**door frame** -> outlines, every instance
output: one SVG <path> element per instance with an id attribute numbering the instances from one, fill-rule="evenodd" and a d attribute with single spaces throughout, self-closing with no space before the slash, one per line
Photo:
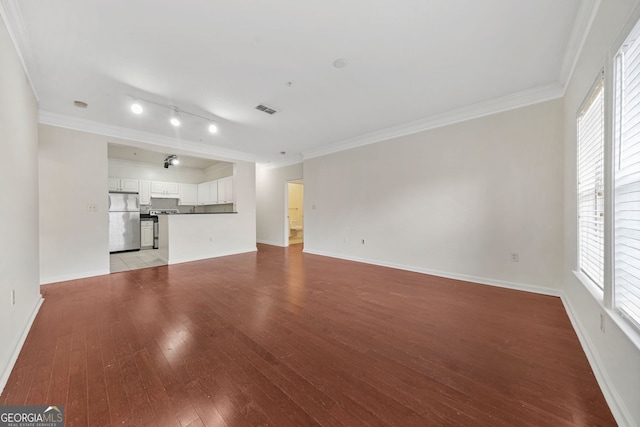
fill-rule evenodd
<path id="1" fill-rule="evenodd" d="M 303 177 L 299 179 L 287 180 L 284 185 L 284 216 L 283 220 L 284 230 L 284 247 L 289 247 L 289 211 L 289 184 L 299 184 L 303 186 L 303 195 L 304 193 L 304 182 Z M 304 210 L 302 217 L 303 221 L 303 230 L 305 229 L 304 222 Z"/>

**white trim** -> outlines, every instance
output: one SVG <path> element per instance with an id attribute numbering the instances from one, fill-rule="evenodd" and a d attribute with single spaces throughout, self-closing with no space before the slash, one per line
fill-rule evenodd
<path id="1" fill-rule="evenodd" d="M 259 239 L 257 239 L 257 243 L 273 246 L 282 247 L 287 247 L 287 246 L 282 244 L 282 242 L 277 242 Z"/>
<path id="2" fill-rule="evenodd" d="M 467 275 L 441 271 L 406 265 L 349 256 L 314 250 L 310 250 L 305 248 L 302 252 L 311 254 L 324 256 L 341 259 L 403 270 L 446 278 L 479 284 L 511 289 L 551 296 L 561 296 L 563 292 L 557 289 L 548 288 L 527 284 L 518 283 Z"/>
<path id="3" fill-rule="evenodd" d="M 580 5 L 578 13 L 574 22 L 569 42 L 566 49 L 559 77 L 560 84 L 565 88 L 572 76 L 592 25 L 594 21 L 600 5 L 601 0 L 583 0 Z"/>
<path id="4" fill-rule="evenodd" d="M 598 383 L 613 415 L 619 426 L 624 427 L 631 427 L 636 424 L 632 423 L 633 418 L 624 404 L 622 399 L 615 388 L 614 384 L 607 375 L 607 371 L 603 368 L 604 364 L 601 360 L 586 330 L 576 315 L 572 305 L 568 298 L 563 294 L 561 299 L 572 325 L 576 333 Z M 603 307 L 603 311 L 611 312 Z M 615 315 L 609 317 L 615 320 Z"/>
<path id="5" fill-rule="evenodd" d="M 37 89 L 40 81 L 37 63 L 32 53 L 29 40 L 18 5 L 18 0 L 0 0 L 0 15 L 5 24 L 9 35 L 15 47 L 16 52 L 19 58 L 34 95 L 39 104 L 39 98 Z"/>
<path id="6" fill-rule="evenodd" d="M 102 270 L 88 271 L 82 272 L 57 276 L 53 276 L 44 278 L 41 277 L 40 282 L 41 285 L 44 285 L 61 282 L 86 278 L 105 275 L 111 274 L 109 269 L 100 269 Z"/>
<path id="7" fill-rule="evenodd" d="M 163 149 L 172 149 L 179 148 L 197 154 L 210 156 L 222 160 L 255 162 L 255 156 L 251 154 L 178 139 L 130 129 L 116 126 L 109 125 L 97 122 L 40 110 L 39 113 L 39 123 L 69 129 L 91 133 L 116 138 L 141 142 Z"/>
<path id="8" fill-rule="evenodd" d="M 563 88 L 558 82 L 546 86 L 524 91 L 457 109 L 418 120 L 345 140 L 330 145 L 309 150 L 302 153 L 305 160 L 359 147 L 391 139 L 470 120 L 556 99 L 563 97 Z"/>
<path id="9" fill-rule="evenodd" d="M 280 162 L 258 163 L 256 163 L 256 166 L 261 169 L 275 169 L 298 164 L 303 163 L 304 158 L 301 154 L 300 155 L 296 155 L 296 157 L 291 159 L 285 160 Z"/>
<path id="10" fill-rule="evenodd" d="M 231 167 L 232 169 L 234 166 L 235 165 L 231 163 L 229 164 L 221 163 L 217 163 L 204 169 L 204 173 L 207 174 L 217 172 Z M 232 170 L 232 175 L 229 176 L 234 176 L 234 171 Z"/>
<path id="11" fill-rule="evenodd" d="M 194 258 L 182 258 L 172 259 L 166 262 L 168 265 L 172 265 L 191 262 L 202 261 L 202 260 L 211 259 L 228 256 L 248 253 L 257 252 L 257 247 L 253 247 L 253 248 L 236 251 L 223 252 L 215 255 L 214 256 L 206 255 L 202 257 Z"/>
<path id="12" fill-rule="evenodd" d="M 40 294 L 39 297 L 28 321 L 11 353 L 11 356 L 0 377 L 0 393 L 1 395 L 6 385 L 20 353 L 41 306 L 44 300 Z"/>
<path id="13" fill-rule="evenodd" d="M 166 169 L 162 165 L 154 163 L 143 162 L 130 160 L 121 159 L 113 158 L 108 158 L 108 163 L 118 166 L 140 167 L 142 164 L 146 168 L 153 169 L 162 170 Z M 180 174 L 196 175 L 200 176 L 203 174 L 203 170 L 189 167 L 180 166 Z M 111 178 L 124 178 L 122 177 L 110 177 Z"/>

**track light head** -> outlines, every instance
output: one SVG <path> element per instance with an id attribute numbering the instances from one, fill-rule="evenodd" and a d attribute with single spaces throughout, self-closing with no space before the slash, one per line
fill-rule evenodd
<path id="1" fill-rule="evenodd" d="M 169 155 L 165 158 L 164 163 L 164 168 L 169 168 L 169 166 L 179 165 L 180 161 L 177 155 Z"/>

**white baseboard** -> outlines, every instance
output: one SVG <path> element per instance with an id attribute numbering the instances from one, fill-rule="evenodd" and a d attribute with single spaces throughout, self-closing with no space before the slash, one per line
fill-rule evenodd
<path id="1" fill-rule="evenodd" d="M 303 252 L 307 253 L 369 264 L 392 268 L 446 278 L 505 288 L 552 296 L 562 296 L 562 292 L 558 289 L 548 288 L 527 284 L 518 283 L 467 275 L 441 271 L 412 266 L 354 257 L 313 250 L 309 250 L 305 248 Z"/>
<path id="2" fill-rule="evenodd" d="M 44 285 L 54 283 L 67 281 L 80 279 L 110 274 L 110 269 L 100 269 L 102 270 L 89 271 L 76 273 L 57 276 L 53 276 L 42 278 L 40 278 L 40 285 Z"/>
<path id="3" fill-rule="evenodd" d="M 563 293 L 561 299 L 569 318 L 596 378 L 614 418 L 620 427 L 631 427 L 635 425 L 632 421 L 632 417 L 627 409 L 623 404 L 623 400 L 620 397 L 608 375 L 600 358 L 586 330 L 576 315 L 571 303 Z"/>
<path id="4" fill-rule="evenodd" d="M 254 248 L 249 248 L 245 249 L 218 253 L 214 255 L 207 255 L 202 257 L 194 258 L 173 258 L 169 260 L 168 264 L 171 265 L 203 260 L 206 259 L 211 259 L 221 257 L 246 253 L 257 252 L 257 247 L 252 247 Z"/>
<path id="5" fill-rule="evenodd" d="M 27 337 L 32 325 L 41 306 L 44 300 L 40 295 L 35 306 L 20 336 L 15 344 L 9 360 L 0 376 L 0 393 L 1 395 L 5 387 Z"/>
<path id="6" fill-rule="evenodd" d="M 281 242 L 277 242 L 259 239 L 255 242 L 262 244 L 270 245 L 272 246 L 285 247 L 288 245 L 286 245 Z"/>

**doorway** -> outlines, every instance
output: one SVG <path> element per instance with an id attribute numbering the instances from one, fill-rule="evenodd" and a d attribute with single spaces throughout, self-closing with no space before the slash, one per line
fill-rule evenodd
<path id="1" fill-rule="evenodd" d="M 304 188 L 302 180 L 287 182 L 287 192 L 288 206 L 287 219 L 286 223 L 288 228 L 288 241 L 289 245 L 298 244 L 302 244 L 304 240 L 304 213 L 303 209 L 304 201 Z"/>

